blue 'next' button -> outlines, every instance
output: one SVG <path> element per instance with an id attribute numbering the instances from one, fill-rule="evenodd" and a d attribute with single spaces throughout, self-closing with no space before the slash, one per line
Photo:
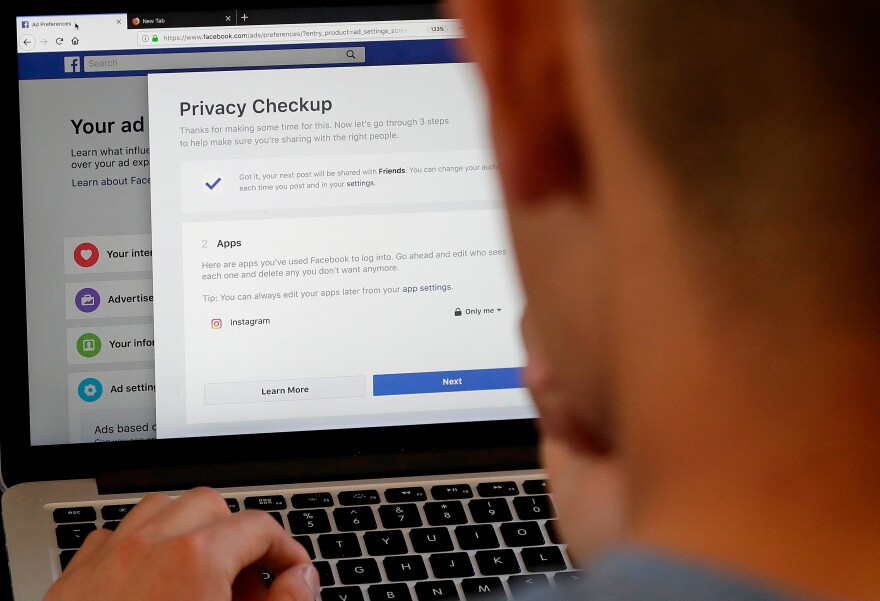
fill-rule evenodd
<path id="1" fill-rule="evenodd" d="M 394 374 L 378 374 L 373 376 L 373 395 L 379 396 L 466 391 L 511 389 L 516 388 L 523 388 L 522 377 L 522 368 L 488 369 Z"/>

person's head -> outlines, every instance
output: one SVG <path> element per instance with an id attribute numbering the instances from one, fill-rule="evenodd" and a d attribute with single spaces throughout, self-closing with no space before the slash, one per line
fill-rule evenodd
<path id="1" fill-rule="evenodd" d="M 459 0 L 450 7 L 464 22 L 467 49 L 479 64 L 487 86 L 496 151 L 520 273 L 527 298 L 526 336 L 534 338 L 556 393 L 536 396 L 546 437 L 594 453 L 620 456 L 632 494 L 632 515 L 677 484 L 712 480 L 751 457 L 792 458 L 812 447 L 817 454 L 841 440 L 870 433 L 880 422 L 876 369 L 880 327 L 880 147 L 880 4 L 858 0 L 800 0 L 715 2 L 710 0 Z"/>

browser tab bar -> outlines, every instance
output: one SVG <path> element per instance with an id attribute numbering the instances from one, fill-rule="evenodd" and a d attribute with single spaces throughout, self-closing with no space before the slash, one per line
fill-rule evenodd
<path id="1" fill-rule="evenodd" d="M 310 7 L 271 9 L 233 9 L 206 11 L 176 12 L 172 11 L 139 13 L 129 13 L 127 20 L 129 29 L 182 28 L 201 27 L 269 25 L 334 23 L 376 21 L 376 19 L 402 21 L 439 19 L 440 15 L 435 6 L 427 4 L 420 5 L 327 7 Z"/>

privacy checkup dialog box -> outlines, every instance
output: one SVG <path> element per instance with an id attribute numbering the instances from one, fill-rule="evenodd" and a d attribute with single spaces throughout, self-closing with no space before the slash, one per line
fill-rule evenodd
<path id="1" fill-rule="evenodd" d="M 523 302 L 507 232 L 481 85 L 472 64 L 440 64 L 149 75 L 157 420 L 159 437 L 318 429 L 533 416 L 533 409 L 520 381 L 524 355 L 517 330 Z"/>

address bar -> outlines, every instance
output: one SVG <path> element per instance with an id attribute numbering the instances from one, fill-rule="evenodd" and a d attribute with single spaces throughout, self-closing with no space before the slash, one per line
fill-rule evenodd
<path id="1" fill-rule="evenodd" d="M 138 46 L 190 46 L 300 42 L 391 40 L 396 39 L 423 39 L 461 37 L 463 33 L 460 23 L 455 20 L 429 20 L 423 21 L 366 22 L 333 24 L 285 25 L 219 28 L 192 28 L 172 30 L 154 30 L 138 32 Z"/>

